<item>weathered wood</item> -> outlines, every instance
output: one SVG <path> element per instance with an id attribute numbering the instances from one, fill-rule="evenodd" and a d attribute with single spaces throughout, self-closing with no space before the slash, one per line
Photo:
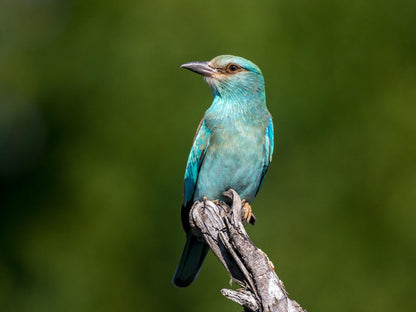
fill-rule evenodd
<path id="1" fill-rule="evenodd" d="M 244 207 L 238 194 L 232 189 L 224 193 L 230 200 L 231 207 L 222 201 L 216 202 L 205 200 L 201 202 L 195 202 L 190 212 L 190 221 L 191 227 L 195 234 L 205 241 L 230 274 L 232 278 L 241 288 L 237 290 L 222 289 L 221 293 L 227 298 L 243 306 L 245 311 L 262 312 L 307 312 L 297 302 L 289 298 L 282 281 L 278 277 L 271 262 L 265 253 L 255 246 L 246 232 L 243 223 Z"/>

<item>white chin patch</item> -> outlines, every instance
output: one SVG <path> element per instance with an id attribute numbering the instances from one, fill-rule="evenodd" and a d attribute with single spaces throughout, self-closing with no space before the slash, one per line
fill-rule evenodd
<path id="1" fill-rule="evenodd" d="M 205 75 L 204 79 L 207 83 L 209 86 L 214 87 L 216 86 L 217 80 L 212 77 L 206 76 Z"/>

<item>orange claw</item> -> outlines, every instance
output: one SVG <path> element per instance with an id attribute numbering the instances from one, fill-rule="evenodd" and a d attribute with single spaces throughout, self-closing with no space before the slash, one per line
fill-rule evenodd
<path id="1" fill-rule="evenodd" d="M 244 214 L 242 220 L 247 223 L 249 223 L 252 216 L 252 209 L 250 204 L 246 201 L 244 203 Z"/>

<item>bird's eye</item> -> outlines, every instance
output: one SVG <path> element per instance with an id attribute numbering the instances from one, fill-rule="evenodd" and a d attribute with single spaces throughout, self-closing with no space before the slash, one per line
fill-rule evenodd
<path id="1" fill-rule="evenodd" d="M 227 67 L 227 71 L 232 73 L 237 71 L 237 70 L 241 68 L 237 65 L 235 64 L 229 64 Z"/>

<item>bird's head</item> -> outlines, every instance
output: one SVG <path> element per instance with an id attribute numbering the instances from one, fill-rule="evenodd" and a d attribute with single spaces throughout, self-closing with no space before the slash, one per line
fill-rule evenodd
<path id="1" fill-rule="evenodd" d="M 214 94 L 222 97 L 240 95 L 264 94 L 264 81 L 260 68 L 248 60 L 241 57 L 229 55 L 220 55 L 208 62 L 192 62 L 181 65 L 181 68 L 185 68 L 199 74 L 203 75 L 205 79 L 210 86 Z"/>

